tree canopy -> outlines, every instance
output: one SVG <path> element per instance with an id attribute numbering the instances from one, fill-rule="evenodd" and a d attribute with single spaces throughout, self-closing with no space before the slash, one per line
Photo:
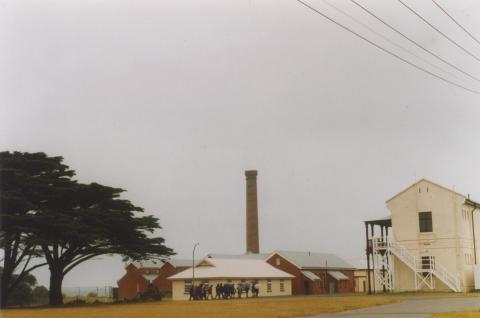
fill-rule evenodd
<path id="1" fill-rule="evenodd" d="M 164 245 L 164 239 L 155 235 L 155 231 L 161 228 L 156 217 L 149 215 L 142 215 L 143 209 L 122 198 L 123 189 L 109 187 L 96 183 L 84 184 L 72 179 L 74 172 L 61 163 L 62 157 L 53 157 L 64 168 L 45 182 L 40 182 L 39 191 L 23 191 L 20 182 L 1 185 L 11 187 L 10 192 L 18 192 L 22 195 L 18 203 L 31 202 L 20 210 L 24 211 L 17 216 L 18 222 L 8 222 L 2 226 L 2 231 L 19 231 L 24 233 L 25 240 L 24 245 L 32 246 L 31 250 L 34 255 L 43 256 L 50 270 L 50 305 L 63 304 L 61 287 L 64 276 L 78 265 L 96 256 L 108 254 L 119 254 L 127 258 L 136 260 L 157 257 L 164 257 L 174 254 L 172 250 Z M 26 153 L 12 153 L 21 159 L 33 155 Z M 0 161 L 4 157 L 12 154 L 3 152 Z M 35 154 L 49 159 L 45 154 Z M 36 200 L 30 200 L 31 195 Z"/>
<path id="2" fill-rule="evenodd" d="M 31 259 L 42 255 L 33 233 L 34 229 L 31 221 L 39 206 L 48 194 L 52 185 L 59 181 L 70 180 L 75 173 L 62 163 L 62 157 L 49 157 L 43 153 L 0 152 L 0 247 L 3 251 L 3 269 L 1 275 L 1 297 L 0 302 L 1 306 L 6 306 L 8 299 L 14 290 L 31 271 L 48 263 L 43 262 L 32 264 Z"/>

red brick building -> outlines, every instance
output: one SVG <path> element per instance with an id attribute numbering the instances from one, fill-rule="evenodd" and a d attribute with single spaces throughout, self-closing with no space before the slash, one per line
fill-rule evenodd
<path id="1" fill-rule="evenodd" d="M 266 258 L 266 261 L 273 266 L 295 276 L 292 282 L 292 294 L 296 295 L 301 294 L 343 293 L 351 293 L 355 292 L 354 266 L 333 254 L 303 252 L 283 251 L 275 251 Z"/>
<path id="2" fill-rule="evenodd" d="M 192 266 L 192 262 L 188 260 L 168 260 L 162 261 L 152 261 L 132 262 L 126 266 L 126 273 L 121 279 L 117 281 L 118 287 L 118 299 L 122 300 L 126 299 L 130 300 L 135 298 L 149 290 L 149 286 L 165 294 L 170 295 L 172 291 L 172 282 L 167 278 Z"/>

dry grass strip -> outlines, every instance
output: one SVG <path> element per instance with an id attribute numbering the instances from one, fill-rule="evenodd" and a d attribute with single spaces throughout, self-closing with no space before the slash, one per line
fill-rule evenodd
<path id="1" fill-rule="evenodd" d="M 326 297 L 301 297 L 267 298 L 232 300 L 190 302 L 186 301 L 166 301 L 135 304 L 123 304 L 58 308 L 12 309 L 1 311 L 2 318 L 86 318 L 167 318 L 172 317 L 191 318 L 250 318 L 254 317 L 279 318 L 306 316 L 317 314 L 343 311 L 391 303 L 398 301 L 399 297 L 388 295 L 377 295 L 375 296 L 348 296 Z"/>

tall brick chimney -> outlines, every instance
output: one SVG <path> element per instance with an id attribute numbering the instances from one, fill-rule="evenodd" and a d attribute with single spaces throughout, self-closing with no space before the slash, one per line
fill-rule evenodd
<path id="1" fill-rule="evenodd" d="M 257 170 L 245 170 L 246 182 L 246 253 L 259 253 L 259 244 L 258 221 L 257 194 Z"/>

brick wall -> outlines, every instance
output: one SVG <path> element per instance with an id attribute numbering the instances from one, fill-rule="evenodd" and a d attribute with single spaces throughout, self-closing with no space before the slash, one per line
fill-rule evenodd
<path id="1" fill-rule="evenodd" d="M 157 287 L 160 292 L 171 295 L 172 291 L 172 281 L 168 280 L 168 276 L 169 277 L 177 273 L 186 269 L 186 267 L 176 267 L 178 268 L 173 267 L 170 263 L 166 263 L 160 270 L 158 278 L 154 280 L 153 284 Z"/>
<path id="2" fill-rule="evenodd" d="M 167 278 L 177 273 L 186 269 L 185 267 L 173 267 L 170 263 L 166 263 L 160 268 L 137 268 L 131 264 L 126 268 L 127 272 L 118 282 L 118 297 L 120 300 L 137 298 L 138 293 L 147 292 L 149 283 L 142 275 L 159 275 L 153 282 L 160 292 L 171 295 L 172 291 L 172 282 Z"/>
<path id="3" fill-rule="evenodd" d="M 148 287 L 148 283 L 142 276 L 142 270 L 137 268 L 131 264 L 126 268 L 127 272 L 118 282 L 118 296 L 119 300 L 132 299 L 136 297 L 138 292 L 145 292 Z"/>
<path id="4" fill-rule="evenodd" d="M 303 276 L 301 273 L 299 268 L 289 262 L 289 261 L 277 254 L 275 254 L 267 260 L 268 263 L 276 268 L 277 268 L 294 276 L 295 277 L 292 281 L 292 295 L 302 294 L 306 293 L 305 292 L 304 288 Z M 277 259 L 279 259 L 279 265 L 277 265 Z"/>
<path id="5" fill-rule="evenodd" d="M 325 269 L 307 269 L 321 278 L 320 282 L 314 282 L 304 277 L 300 269 L 278 254 L 275 254 L 267 260 L 269 264 L 279 269 L 295 276 L 295 277 L 292 281 L 292 294 L 296 295 L 301 294 L 314 294 L 329 293 L 330 283 L 334 284 L 335 291 L 339 293 L 351 293 L 355 292 L 354 270 L 337 270 L 349 277 L 349 280 L 342 281 L 338 281 L 326 273 Z M 332 271 L 336 269 L 328 269 Z M 279 259 L 279 265 L 277 260 L 277 259 Z M 326 283 L 325 280 L 325 275 L 326 277 Z"/>

